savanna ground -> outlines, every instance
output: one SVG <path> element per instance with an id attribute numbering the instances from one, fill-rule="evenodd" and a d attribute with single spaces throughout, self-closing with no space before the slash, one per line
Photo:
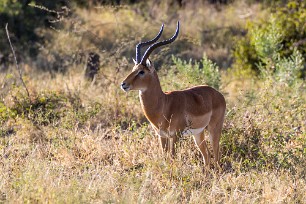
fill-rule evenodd
<path id="1" fill-rule="evenodd" d="M 247 3 L 238 0 L 226 5 L 200 4 L 188 4 L 181 8 L 166 1 L 157 3 L 150 2 L 123 6 L 98 6 L 65 8 L 69 14 L 58 12 L 50 29 L 38 29 L 34 31 L 45 38 L 45 42 L 38 45 L 39 49 L 35 58 L 25 56 L 19 61 L 25 86 L 21 83 L 20 76 L 13 62 L 1 68 L 0 79 L 0 152 L 0 203 L 305 203 L 306 197 L 306 99 L 304 74 L 305 66 L 304 48 L 297 46 L 283 56 L 286 34 L 268 5 L 261 3 Z M 163 90 L 181 89 L 200 84 L 208 84 L 220 90 L 226 98 L 227 110 L 221 142 L 221 170 L 212 169 L 203 173 L 203 163 L 191 137 L 182 138 L 177 145 L 177 156 L 172 159 L 167 155 L 162 154 L 157 137 L 143 115 L 136 93 L 124 93 L 119 87 L 121 80 L 131 71 L 135 45 L 142 39 L 148 39 L 154 36 L 162 22 L 166 23 L 163 38 L 172 35 L 178 18 L 181 22 L 181 34 L 176 42 L 152 54 L 151 58 L 158 70 Z M 90 51 L 100 54 L 100 70 L 92 82 L 85 78 L 86 56 Z M 242 65 L 241 51 L 249 47 L 241 43 L 248 36 L 256 54 L 252 59 L 258 58 L 260 62 L 254 67 Z M 11 32 L 13 46 L 17 46 L 16 56 L 24 55 L 23 51 L 27 46 L 18 47 L 19 39 Z M 305 3 L 300 14 L 302 31 L 306 34 L 305 15 Z M 30 8 L 42 10 L 47 15 L 55 12 L 39 4 Z M 255 26 L 267 21 L 266 30 Z"/>

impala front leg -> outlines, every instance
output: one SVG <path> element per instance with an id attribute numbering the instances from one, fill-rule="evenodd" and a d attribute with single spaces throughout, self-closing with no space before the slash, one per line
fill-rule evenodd
<path id="1" fill-rule="evenodd" d="M 162 148 L 163 153 L 168 152 L 169 152 L 169 149 L 170 147 L 168 138 L 162 137 L 163 136 L 159 136 L 160 143 Z"/>
<path id="2" fill-rule="evenodd" d="M 175 137 L 170 138 L 159 136 L 160 142 L 163 152 L 164 153 L 170 152 L 171 149 L 171 156 L 174 156 L 175 154 L 175 144 L 177 140 L 177 138 Z"/>

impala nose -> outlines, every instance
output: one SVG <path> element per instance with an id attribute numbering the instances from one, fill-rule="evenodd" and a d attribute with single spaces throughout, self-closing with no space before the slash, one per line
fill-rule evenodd
<path id="1" fill-rule="evenodd" d="M 124 89 L 122 90 L 127 91 L 129 87 L 125 82 L 122 82 L 121 85 L 121 89 Z"/>

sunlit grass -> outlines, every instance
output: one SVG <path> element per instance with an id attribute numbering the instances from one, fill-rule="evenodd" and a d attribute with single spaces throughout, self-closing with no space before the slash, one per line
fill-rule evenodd
<path id="1" fill-rule="evenodd" d="M 24 65 L 24 79 L 31 96 L 28 99 L 13 67 L 0 74 L 1 95 L 0 110 L 0 202 L 11 203 L 215 203 L 305 203 L 306 127 L 306 103 L 305 82 L 298 78 L 291 86 L 283 81 L 278 81 L 272 78 L 257 78 L 250 74 L 240 75 L 232 70 L 222 70 L 216 78 L 220 90 L 225 96 L 227 103 L 227 110 L 221 142 L 221 168 L 203 171 L 203 163 L 191 137 L 182 138 L 177 145 L 177 155 L 173 158 L 162 153 L 158 139 L 142 113 L 137 92 L 125 94 L 119 87 L 121 81 L 131 69 L 135 43 L 142 38 L 150 38 L 152 34 L 151 30 L 157 30 L 163 20 L 175 21 L 160 14 L 151 23 L 132 9 L 104 7 L 90 11 L 84 10 L 77 11 L 85 22 L 74 26 L 76 30 L 64 29 L 51 34 L 55 44 L 47 45 L 42 54 L 48 57 L 46 62 L 39 57 L 35 63 Z M 160 55 L 153 55 L 161 82 L 164 91 L 186 88 L 208 80 L 205 75 L 194 79 L 192 69 L 179 72 L 176 65 L 172 65 L 170 50 L 175 49 L 180 51 L 177 57 L 199 56 L 194 60 L 203 58 L 203 51 L 212 53 L 207 55 L 209 59 L 216 57 L 213 51 L 222 49 L 204 46 L 200 49 L 192 47 L 192 55 L 184 55 L 187 51 L 174 45 L 170 49 L 161 50 Z M 232 6 L 226 8 L 223 13 L 213 10 L 214 14 L 200 8 L 197 12 L 203 15 L 198 19 L 203 25 L 222 26 L 242 25 L 246 19 L 235 19 L 236 15 L 249 11 L 243 3 L 238 11 Z M 93 82 L 87 81 L 84 77 L 85 60 L 82 56 L 89 51 L 98 51 L 101 61 L 100 71 Z M 180 14 L 183 29 L 181 40 L 189 41 L 191 35 L 196 46 L 205 44 L 194 24 L 187 21 L 193 13 L 188 12 Z M 67 68 L 64 73 L 51 71 L 48 69 L 59 64 Z M 265 15 L 257 4 L 252 6 L 254 15 Z M 67 60 L 65 65 L 54 63 L 59 55 L 65 59 L 67 53 Z M 167 26 L 166 36 L 171 33 L 175 24 Z M 96 36 L 92 38 L 86 38 L 89 31 Z M 166 54 L 171 61 L 163 60 Z M 225 40 L 221 33 L 218 38 Z M 103 40 L 99 48 L 98 41 Z"/>
<path id="2" fill-rule="evenodd" d="M 239 98 L 228 100 L 228 109 L 222 139 L 222 171 L 212 170 L 204 173 L 199 153 L 195 147 L 192 138 L 188 137 L 179 142 L 177 156 L 173 159 L 161 153 L 158 140 L 149 124 L 145 122 L 139 104 L 136 93 L 127 95 L 119 89 L 117 82 L 106 85 L 100 83 L 89 85 L 79 72 L 53 77 L 46 75 L 33 77 L 27 81 L 33 101 L 35 97 L 43 101 L 52 98 L 55 93 L 65 102 L 65 106 L 55 104 L 62 115 L 49 123 L 42 123 L 46 116 L 34 117 L 30 111 L 2 122 L 1 135 L 2 164 L 0 185 L 3 201 L 18 202 L 66 202 L 70 203 L 89 202 L 163 202 L 186 202 L 197 203 L 204 199 L 209 202 L 273 202 L 302 202 L 305 198 L 305 180 L 300 176 L 305 175 L 303 158 L 305 153 L 294 152 L 305 149 L 305 124 L 301 123 L 305 117 L 305 94 L 302 88 L 279 87 L 272 89 L 268 82 L 259 82 L 260 92 L 241 93 Z M 16 89 L 23 93 L 21 88 L 12 88 L 6 97 L 21 100 L 20 95 L 14 95 Z M 15 102 L 7 103 L 9 109 L 14 110 Z M 161 74 L 161 81 L 170 78 Z M 51 108 L 44 113 L 56 110 Z M 280 99 L 280 90 L 284 91 Z M 40 81 L 45 81 L 39 87 Z M 267 84 L 271 88 L 264 88 Z"/>

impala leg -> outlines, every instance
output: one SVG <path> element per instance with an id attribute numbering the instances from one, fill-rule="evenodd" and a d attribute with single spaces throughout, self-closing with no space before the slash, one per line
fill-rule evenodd
<path id="1" fill-rule="evenodd" d="M 169 151 L 170 143 L 169 144 L 169 139 L 164 137 L 159 136 L 160 142 L 163 152 L 164 153 Z"/>
<path id="2" fill-rule="evenodd" d="M 194 138 L 195 142 L 201 153 L 202 154 L 205 166 L 205 167 L 209 167 L 210 163 L 210 155 L 209 150 L 205 141 L 204 130 L 203 132 L 197 135 L 194 135 Z"/>
<path id="3" fill-rule="evenodd" d="M 170 145 L 171 151 L 171 155 L 174 156 L 175 156 L 176 152 L 175 149 L 176 151 L 176 146 L 177 138 L 178 137 L 174 136 L 170 139 L 171 143 L 170 141 L 171 147 Z"/>
<path id="4" fill-rule="evenodd" d="M 208 130 L 210 134 L 210 139 L 213 150 L 215 164 L 219 165 L 220 157 L 219 142 L 220 144 L 221 133 L 222 129 L 223 121 L 214 126 L 212 126 L 208 125 Z"/>
<path id="5" fill-rule="evenodd" d="M 174 156 L 175 154 L 175 144 L 177 140 L 177 138 L 175 137 L 171 138 L 167 138 L 159 136 L 161 137 L 159 137 L 160 139 L 161 146 L 164 154 L 165 153 L 166 153 L 170 151 L 171 149 L 171 156 Z"/>

